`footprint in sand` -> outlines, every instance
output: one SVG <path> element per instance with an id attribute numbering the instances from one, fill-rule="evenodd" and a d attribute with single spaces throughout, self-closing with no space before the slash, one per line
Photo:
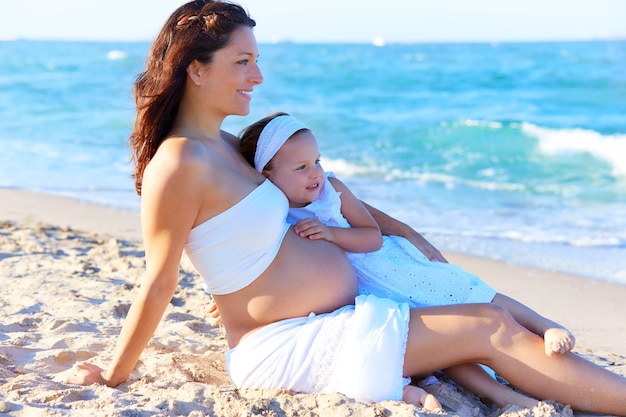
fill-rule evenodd
<path id="1" fill-rule="evenodd" d="M 130 304 L 120 304 L 116 306 L 113 308 L 114 314 L 117 318 L 125 318 L 127 315 L 130 308 Z"/>
<path id="2" fill-rule="evenodd" d="M 96 354 L 92 352 L 82 351 L 62 351 L 55 355 L 54 359 L 57 364 L 65 364 L 69 362 L 85 360 L 95 356 Z"/>

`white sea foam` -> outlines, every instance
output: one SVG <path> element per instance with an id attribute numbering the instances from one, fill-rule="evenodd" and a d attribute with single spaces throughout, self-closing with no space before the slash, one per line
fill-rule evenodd
<path id="1" fill-rule="evenodd" d="M 322 165 L 325 171 L 331 171 L 335 173 L 340 176 L 349 176 L 361 174 L 365 174 L 372 171 L 366 167 L 356 165 L 351 163 L 344 159 L 322 159 Z"/>
<path id="2" fill-rule="evenodd" d="M 461 123 L 466 126 L 471 127 L 484 127 L 492 129 L 499 129 L 503 127 L 503 123 L 496 121 L 487 121 L 470 119 L 466 119 L 461 122 Z"/>
<path id="3" fill-rule="evenodd" d="M 568 129 L 554 129 L 542 127 L 529 123 L 522 123 L 522 131 L 528 135 L 536 137 L 539 141 L 540 150 L 548 154 L 567 153 L 588 153 L 611 164 L 613 168 L 613 174 L 617 176 L 626 176 L 626 135 L 622 134 L 614 135 L 603 135 L 595 131 L 580 128 Z"/>

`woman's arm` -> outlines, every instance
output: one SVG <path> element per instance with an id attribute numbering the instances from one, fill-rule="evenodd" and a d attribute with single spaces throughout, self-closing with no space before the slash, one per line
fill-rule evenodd
<path id="1" fill-rule="evenodd" d="M 419 249 L 426 257 L 432 261 L 444 262 L 448 262 L 442 254 L 420 234 L 408 225 L 392 217 L 362 201 L 361 201 L 378 224 L 383 235 L 391 236 L 392 235 L 404 237 Z"/>
<path id="2" fill-rule="evenodd" d="M 116 345 L 112 361 L 106 371 L 96 366 L 88 364 L 78 364 L 66 378 L 66 382 L 86 385 L 98 382 L 113 387 L 127 380 L 143 350 L 153 335 L 177 287 L 180 260 L 183 248 L 197 215 L 199 204 L 198 178 L 204 177 L 193 164 L 179 159 L 181 155 L 176 155 L 176 151 L 172 152 L 171 143 L 165 142 L 144 173 L 141 207 L 141 219 L 146 261 L 146 272 L 126 318 Z"/>

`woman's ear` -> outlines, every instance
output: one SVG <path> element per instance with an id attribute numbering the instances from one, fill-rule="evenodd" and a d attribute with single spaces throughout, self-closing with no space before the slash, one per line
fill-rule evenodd
<path id="1" fill-rule="evenodd" d="M 188 76 L 194 84 L 199 85 L 201 84 L 201 78 L 203 67 L 201 63 L 196 59 L 195 59 L 188 65 L 187 70 L 187 74 Z"/>

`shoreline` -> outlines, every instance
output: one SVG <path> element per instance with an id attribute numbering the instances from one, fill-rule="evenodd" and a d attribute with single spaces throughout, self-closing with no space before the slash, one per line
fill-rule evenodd
<path id="1" fill-rule="evenodd" d="M 114 236 L 119 238 L 140 241 L 141 235 L 140 216 L 138 212 L 114 208 L 59 195 L 26 190 L 0 187 L 0 221 L 5 220 L 20 222 L 30 222 L 50 224 L 61 227 L 66 227 L 90 233 Z"/>
<path id="2" fill-rule="evenodd" d="M 365 405 L 340 394 L 297 394 L 282 390 L 235 390 L 227 376 L 224 357 L 227 348 L 223 326 L 213 323 L 207 308 L 209 299 L 188 260 L 182 259 L 178 289 L 128 381 L 113 389 L 101 386 L 80 387 L 63 384 L 59 378 L 76 363 L 86 360 L 105 368 L 109 362 L 123 321 L 142 278 L 145 267 L 139 213 L 77 201 L 71 198 L 21 190 L 0 188 L 0 278 L 5 285 L 0 297 L 0 307 L 4 316 L 0 328 L 0 413 L 13 417 L 49 414 L 60 415 L 118 416 L 127 415 L 239 417 L 258 413 L 277 416 L 310 415 L 334 417 L 384 415 L 469 417 L 479 415 L 518 417 L 591 416 L 544 402 L 532 410 L 508 408 L 497 410 L 443 377 L 438 377 L 438 397 L 446 412 L 429 413 L 406 403 L 389 401 Z M 626 376 L 626 302 L 626 286 L 466 255 L 445 252 L 449 260 L 478 275 L 497 290 L 526 304 L 540 313 L 568 327 L 577 338 L 575 352 L 616 373 Z"/>

